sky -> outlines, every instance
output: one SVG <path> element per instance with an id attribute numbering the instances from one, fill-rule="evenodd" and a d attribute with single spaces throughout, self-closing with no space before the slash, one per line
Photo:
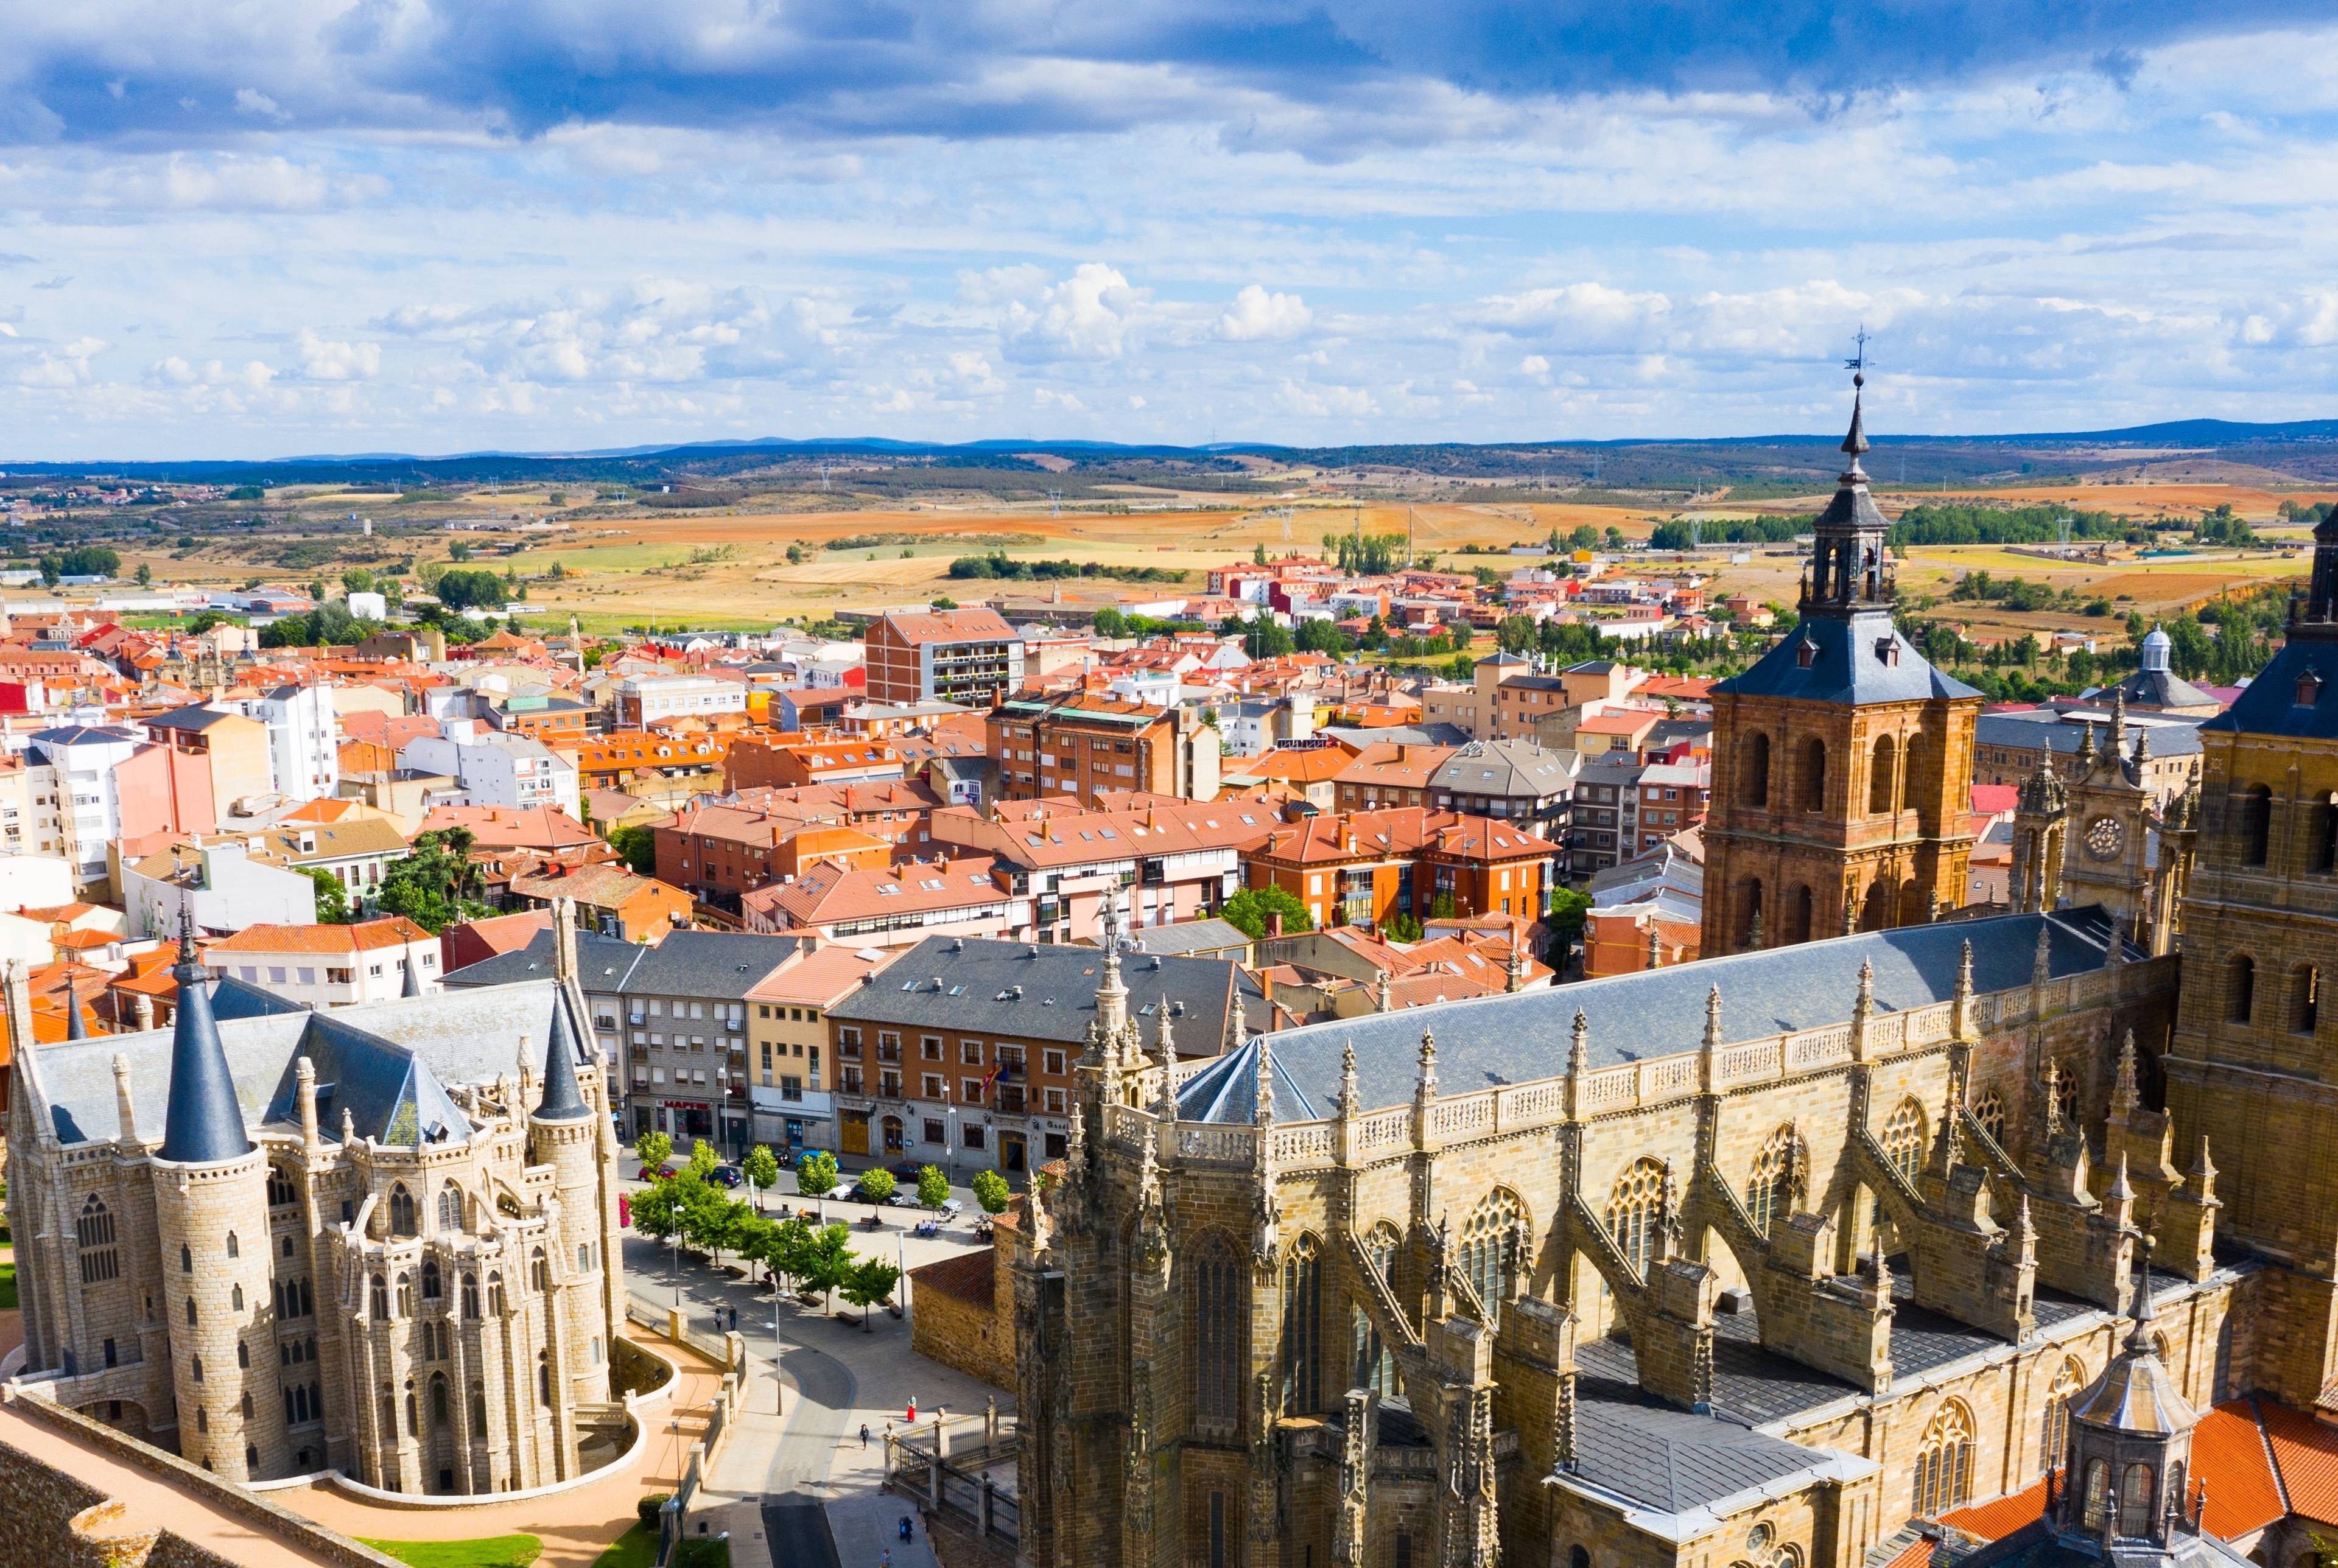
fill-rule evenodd
<path id="1" fill-rule="evenodd" d="M 2079 430 L 2193 416 L 2277 420 L 2338 414 L 2338 11 L 2275 0 L 82 0 L 0 9 L 0 461 L 576 449 L 763 436 L 1328 443 L 1674 437 L 1833 430 L 1855 330 L 1871 333 L 1868 426 L 1876 435 Z"/>

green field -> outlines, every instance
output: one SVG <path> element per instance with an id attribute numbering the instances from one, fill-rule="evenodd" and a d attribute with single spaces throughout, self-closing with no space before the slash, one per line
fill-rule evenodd
<path id="1" fill-rule="evenodd" d="M 363 1543 L 413 1568 L 527 1568 L 541 1553 L 544 1544 L 538 1536 L 522 1534 L 464 1541 L 440 1542 L 405 1542 L 387 1540 L 368 1540 Z"/>

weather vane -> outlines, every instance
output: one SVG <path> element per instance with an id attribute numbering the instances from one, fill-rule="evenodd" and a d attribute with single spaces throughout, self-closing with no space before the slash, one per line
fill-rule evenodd
<path id="1" fill-rule="evenodd" d="M 1855 336 L 1856 355 L 1844 362 L 1845 368 L 1853 369 L 1855 385 L 1863 385 L 1863 371 L 1865 364 L 1865 346 L 1871 336 L 1865 332 L 1862 321 Z"/>

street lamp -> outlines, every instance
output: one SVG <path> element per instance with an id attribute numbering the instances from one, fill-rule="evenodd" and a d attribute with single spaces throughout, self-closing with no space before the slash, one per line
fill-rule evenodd
<path id="1" fill-rule="evenodd" d="M 677 1213 L 669 1215 L 669 1220 L 673 1227 L 671 1231 L 672 1262 L 672 1275 L 674 1290 L 674 1306 L 678 1308 L 682 1304 L 682 1285 L 679 1271 L 679 1249 L 681 1238 L 680 1217 Z"/>
<path id="2" fill-rule="evenodd" d="M 775 1392 L 775 1415 L 784 1415 L 784 1386 L 781 1367 L 782 1346 L 780 1337 L 781 1325 L 778 1296 L 776 1290 L 772 1307 L 774 1317 L 771 1324 L 774 1336 L 773 1369 Z"/>

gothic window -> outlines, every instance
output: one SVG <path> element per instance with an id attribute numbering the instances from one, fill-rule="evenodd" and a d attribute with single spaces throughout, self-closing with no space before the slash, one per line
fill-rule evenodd
<path id="1" fill-rule="evenodd" d="M 192 1295 L 185 1298 L 185 1319 L 188 1326 L 192 1327 L 197 1323 L 197 1307 L 195 1299 Z"/>
<path id="2" fill-rule="evenodd" d="M 1897 809 L 1896 780 L 1894 777 L 1897 756 L 1897 744 L 1893 736 L 1887 734 L 1877 738 L 1871 757 L 1868 811 L 1871 815 L 1890 814 Z"/>
<path id="3" fill-rule="evenodd" d="M 1971 1112 L 1974 1120 L 1988 1134 L 1992 1141 L 2002 1146 L 2005 1141 L 2006 1107 L 2001 1096 L 1995 1089 L 1984 1091 L 1974 1105 Z"/>
<path id="4" fill-rule="evenodd" d="M 268 1167 L 267 1184 L 267 1202 L 271 1209 L 290 1206 L 298 1201 L 298 1191 L 290 1177 L 281 1167 L 271 1164 Z"/>
<path id="5" fill-rule="evenodd" d="M 437 1226 L 441 1232 L 458 1231 L 463 1228 L 463 1216 L 464 1207 L 462 1191 L 457 1183 L 450 1180 L 442 1188 L 437 1200 Z"/>
<path id="6" fill-rule="evenodd" d="M 407 1435 L 418 1436 L 419 1427 L 417 1393 L 413 1380 L 408 1378 L 404 1385 L 407 1429 Z"/>
<path id="7" fill-rule="evenodd" d="M 539 1350 L 537 1370 L 537 1386 L 539 1403 L 547 1406 L 552 1404 L 551 1376 L 547 1350 Z"/>
<path id="8" fill-rule="evenodd" d="M 1195 1410 L 1198 1422 L 1210 1426 L 1229 1430 L 1238 1424 L 1243 1380 L 1242 1274 L 1243 1266 L 1222 1237 L 1213 1237 L 1201 1249 L 1191 1272 L 1195 1340 L 1194 1357 L 1196 1371 Z"/>
<path id="9" fill-rule="evenodd" d="M 2074 1358 L 2065 1358 L 2048 1393 L 2043 1416 L 2039 1465 L 2041 1474 L 2060 1467 L 2066 1457 L 2068 1442 L 2070 1401 L 2084 1386 L 2083 1369 Z"/>
<path id="10" fill-rule="evenodd" d="M 2251 1021 L 2254 1008 L 2254 964 L 2247 955 L 2235 955 L 2226 965 L 2226 1015 L 2229 1022 L 2245 1024 Z"/>
<path id="11" fill-rule="evenodd" d="M 1757 1155 L 1747 1184 L 1747 1210 L 1758 1232 L 1767 1237 L 1774 1224 L 1792 1212 L 1803 1170 L 1803 1147 L 1793 1125 L 1778 1128 Z"/>
<path id="12" fill-rule="evenodd" d="M 248 1342 L 239 1340 L 237 1347 L 237 1357 L 239 1368 L 248 1370 L 250 1367 L 250 1357 Z"/>
<path id="13" fill-rule="evenodd" d="M 1798 885 L 1787 900 L 1784 941 L 1790 944 L 1806 943 L 1812 938 L 1814 921 L 1814 894 L 1807 885 Z"/>
<path id="14" fill-rule="evenodd" d="M 253 1404 L 250 1393 L 247 1390 L 241 1395 L 240 1402 L 240 1413 L 247 1422 L 251 1419 L 253 1413 Z"/>
<path id="15" fill-rule="evenodd" d="M 1757 731 L 1750 740 L 1742 778 L 1744 782 L 1742 798 L 1745 805 L 1765 808 L 1769 803 L 1771 764 L 1771 740 L 1768 733 Z"/>
<path id="16" fill-rule="evenodd" d="M 1352 1308 L 1352 1324 L 1355 1366 L 1351 1386 L 1367 1387 L 1385 1398 L 1397 1394 L 1392 1358 L 1364 1308 L 1359 1305 Z"/>
<path id="17" fill-rule="evenodd" d="M 370 1316 L 377 1320 L 387 1319 L 389 1314 L 387 1283 L 383 1276 L 377 1274 L 370 1279 Z"/>
<path id="18" fill-rule="evenodd" d="M 119 1261 L 115 1231 L 115 1220 L 101 1196 L 93 1192 L 87 1199 L 75 1225 L 82 1281 L 86 1285 L 113 1280 L 119 1277 Z"/>
<path id="19" fill-rule="evenodd" d="M 2107 1510 L 2110 1485 L 2108 1462 L 2098 1457 L 2089 1461 L 2085 1476 L 2083 1524 L 2089 1534 L 2099 1534 Z"/>
<path id="20" fill-rule="evenodd" d="M 240 1246 L 237 1234 L 231 1230 L 226 1234 L 225 1241 L 226 1256 L 231 1259 L 240 1258 Z"/>
<path id="21" fill-rule="evenodd" d="M 199 1433 L 208 1434 L 208 1415 L 207 1408 L 199 1406 L 197 1412 L 197 1426 Z"/>
<path id="22" fill-rule="evenodd" d="M 417 1233 L 416 1206 L 410 1192 L 401 1184 L 394 1187 L 389 1196 L 388 1210 L 390 1233 L 394 1236 L 411 1236 Z"/>
<path id="23" fill-rule="evenodd" d="M 507 1311 L 504 1282 L 499 1272 L 491 1272 L 488 1278 L 487 1292 L 489 1311 L 499 1318 Z"/>
<path id="24" fill-rule="evenodd" d="M 1382 1281 L 1393 1289 L 1395 1282 L 1394 1270 L 1397 1253 L 1401 1242 L 1400 1234 L 1393 1224 L 1384 1220 L 1374 1227 L 1366 1241 L 1367 1251 L 1372 1265 Z"/>
<path id="25" fill-rule="evenodd" d="M 1627 1170 L 1616 1184 L 1605 1217 L 1612 1240 L 1636 1276 L 1645 1281 L 1654 1254 L 1655 1231 L 1661 1221 L 1666 1173 L 1664 1165 L 1651 1158 L 1642 1158 Z"/>
<path id="26" fill-rule="evenodd" d="M 414 1298 L 410 1273 L 401 1272 L 396 1279 L 396 1297 L 398 1315 L 402 1318 L 411 1317 L 414 1312 Z"/>
<path id="27" fill-rule="evenodd" d="M 421 1294 L 424 1300 L 436 1300 L 441 1298 L 441 1272 L 437 1260 L 434 1258 L 426 1259 L 422 1267 Z"/>
<path id="28" fill-rule="evenodd" d="M 467 1319 L 476 1319 L 479 1315 L 479 1303 L 476 1279 L 476 1275 L 467 1272 L 461 1276 L 461 1316 Z"/>
<path id="29" fill-rule="evenodd" d="M 2058 1064 L 2056 1093 L 2057 1115 L 2066 1126 L 2075 1129 L 2079 1122 L 2081 1107 L 2078 1074 L 2073 1063 L 2066 1060 Z"/>
<path id="30" fill-rule="evenodd" d="M 431 1423 L 434 1427 L 444 1427 L 449 1424 L 449 1406 L 447 1384 L 444 1374 L 432 1376 L 429 1386 Z"/>
<path id="31" fill-rule="evenodd" d="M 1901 765 L 1901 808 L 1923 812 L 1924 787 L 1928 760 L 1924 737 L 1919 733 L 1908 736 L 1903 749 Z M 1927 819 L 1922 825 L 1929 828 L 1932 824 Z"/>
<path id="32" fill-rule="evenodd" d="M 199 1385 L 204 1381 L 202 1358 L 197 1355 L 191 1357 L 190 1369 L 192 1381 Z"/>
<path id="33" fill-rule="evenodd" d="M 244 1309 L 245 1301 L 242 1285 L 239 1282 L 231 1286 L 231 1308 L 239 1313 Z"/>
<path id="34" fill-rule="evenodd" d="M 1879 1141 L 1894 1169 L 1912 1182 L 1920 1167 L 1925 1142 L 1925 1115 L 1920 1104 L 1911 1097 L 1901 1101 L 1888 1122 Z"/>
<path id="35" fill-rule="evenodd" d="M 288 1233 L 282 1238 L 281 1248 L 281 1256 L 287 1259 L 294 1258 L 295 1253 L 293 1237 Z"/>
<path id="36" fill-rule="evenodd" d="M 550 1285 L 547 1262 L 544 1250 L 538 1247 L 532 1253 L 530 1267 L 530 1279 L 533 1289 L 539 1292 L 547 1291 Z"/>
<path id="37" fill-rule="evenodd" d="M 473 1436 L 484 1435 L 486 1427 L 486 1407 L 483 1384 L 476 1382 L 472 1385 L 469 1398 L 470 1430 Z"/>
<path id="38" fill-rule="evenodd" d="M 1525 1223 L 1525 1209 L 1519 1199 L 1507 1189 L 1497 1189 L 1479 1202 L 1462 1227 L 1457 1260 L 1487 1309 L 1488 1328 L 1492 1327 L 1515 1288 L 1520 1262 L 1518 1231 Z"/>
<path id="39" fill-rule="evenodd" d="M 1804 746 L 1801 806 L 1804 811 L 1815 813 L 1825 809 L 1827 749 L 1823 739 L 1812 738 Z"/>
<path id="40" fill-rule="evenodd" d="M 1920 1517 L 1934 1518 L 1969 1501 L 1972 1460 L 1972 1428 L 1970 1416 L 1962 1404 L 1952 1400 L 1943 1406 L 1926 1430 L 1919 1445 L 1915 1472 L 1914 1513 Z"/>
<path id="41" fill-rule="evenodd" d="M 2312 873 L 2326 875 L 2338 870 L 2338 805 L 2326 799 L 2314 805 L 2312 820 L 2306 869 Z"/>
<path id="42" fill-rule="evenodd" d="M 1283 1267 L 1282 1386 L 1284 1414 L 1294 1416 L 1311 1414 L 1320 1406 L 1321 1290 L 1321 1245 L 1314 1235 L 1302 1235 L 1291 1250 Z"/>
<path id="43" fill-rule="evenodd" d="M 2156 1501 L 2153 1469 L 2147 1465 L 2136 1463 L 2127 1465 L 2122 1477 L 2119 1491 L 2120 1504 L 2117 1534 L 2132 1540 L 2151 1536 Z"/>
<path id="44" fill-rule="evenodd" d="M 2315 1031 L 2318 1024 L 2318 998 L 2319 973 L 2317 965 L 2301 965 L 2292 971 L 2290 991 L 2290 1027 L 2293 1032 L 2310 1034 Z"/>
<path id="45" fill-rule="evenodd" d="M 181 1250 L 182 1271 L 185 1274 L 192 1274 L 192 1269 L 191 1249 L 183 1242 Z"/>
<path id="46" fill-rule="evenodd" d="M 2272 800 L 2270 788 L 2260 784 L 2245 788 L 2239 797 L 2236 825 L 2242 865 L 2251 867 L 2264 867 L 2268 861 L 2271 834 Z"/>

